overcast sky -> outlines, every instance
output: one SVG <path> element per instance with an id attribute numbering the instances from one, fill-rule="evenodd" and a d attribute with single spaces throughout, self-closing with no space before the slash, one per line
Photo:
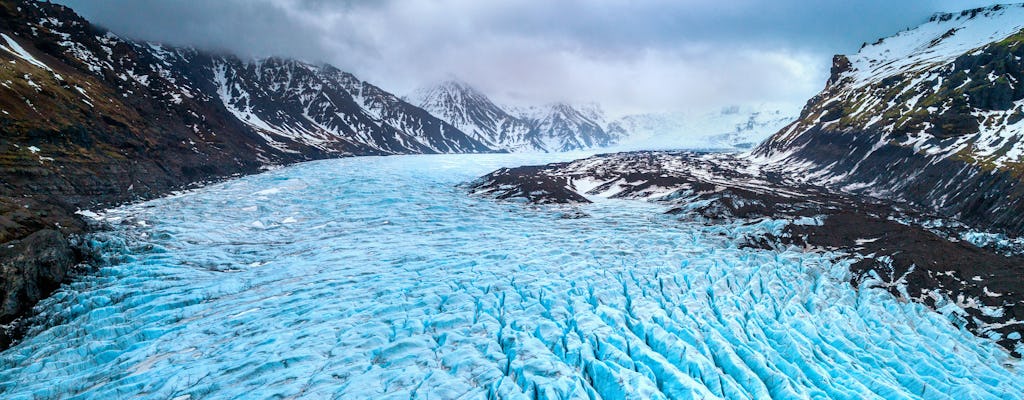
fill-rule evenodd
<path id="1" fill-rule="evenodd" d="M 597 102 L 613 113 L 706 109 L 735 104 L 802 103 L 823 87 L 833 53 L 854 53 L 861 44 L 922 23 L 935 11 L 957 11 L 994 2 L 972 0 L 798 0 L 691 0 L 687 1 L 581 0 L 158 0 L 59 0 L 94 22 L 126 37 L 230 51 L 245 57 L 286 56 L 335 65 L 400 95 L 417 87 L 451 77 L 469 82 L 500 102 L 524 104 L 558 101 Z"/>

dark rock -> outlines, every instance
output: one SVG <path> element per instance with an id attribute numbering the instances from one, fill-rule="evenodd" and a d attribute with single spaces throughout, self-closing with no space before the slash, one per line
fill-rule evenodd
<path id="1" fill-rule="evenodd" d="M 483 177 L 469 186 L 475 193 L 489 195 L 501 200 L 522 199 L 531 204 L 574 204 L 591 203 L 587 199 L 569 187 L 568 178 L 548 175 L 540 172 L 546 168 L 556 168 L 563 164 L 553 164 L 541 167 L 528 166 L 512 168 L 502 168 Z"/>
<path id="2" fill-rule="evenodd" d="M 17 319 L 27 314 L 35 303 L 49 295 L 61 285 L 76 262 L 76 255 L 70 243 L 62 234 L 54 230 L 45 229 L 36 232 L 20 240 L 12 241 L 0 245 L 0 324 L 10 327 L 0 332 L 0 347 L 6 348 L 17 337 L 16 332 L 12 332 L 10 325 Z"/>
<path id="3" fill-rule="evenodd" d="M 830 76 L 827 84 L 830 85 L 838 84 L 841 74 L 848 71 L 852 66 L 852 65 L 848 58 L 844 55 L 835 55 L 833 58 L 832 65 L 830 71 Z"/>
<path id="4" fill-rule="evenodd" d="M 827 216 L 822 225 L 790 225 L 786 227 L 782 242 L 840 249 L 853 253 L 874 256 L 863 258 L 852 265 L 853 284 L 857 285 L 873 272 L 881 278 L 894 296 L 901 297 L 906 293 L 914 300 L 935 307 L 937 301 L 929 293 L 935 292 L 949 299 L 977 299 L 982 305 L 1004 310 L 1001 317 L 988 316 L 980 308 L 965 308 L 967 315 L 962 321 L 969 330 L 981 334 L 985 333 L 985 323 L 999 326 L 990 330 L 1003 334 L 999 344 L 1011 351 L 1015 357 L 1022 357 L 1015 349 L 1019 341 L 1006 339 L 1006 335 L 1021 329 L 1020 325 L 1004 322 L 1024 320 L 1024 257 L 1003 255 L 962 241 L 952 241 L 924 228 L 856 212 L 839 212 Z M 887 256 L 889 260 L 881 261 L 878 256 Z"/>
<path id="5" fill-rule="evenodd" d="M 850 76 L 839 56 L 834 61 L 833 74 L 826 89 L 809 100 L 799 120 L 770 138 L 754 150 L 755 154 L 773 157 L 785 155 L 785 163 L 806 165 L 797 173 L 826 177 L 835 188 L 856 187 L 855 192 L 884 193 L 914 206 L 988 230 L 1003 232 L 1016 236 L 1024 235 L 1024 174 L 1019 160 L 1007 159 L 1000 164 L 991 162 L 987 156 L 972 153 L 973 146 L 954 148 L 959 139 L 978 134 L 984 124 L 1015 123 L 1024 117 L 1024 112 L 1012 109 L 1024 96 L 1024 66 L 1024 33 L 1018 33 L 959 55 L 949 63 L 931 66 L 924 72 L 917 70 L 900 71 L 865 85 L 855 85 L 842 79 Z M 872 102 L 883 105 L 846 118 L 842 111 L 861 110 L 860 105 Z M 1005 151 L 1013 145 L 1009 140 L 1018 140 L 1008 136 L 999 146 Z M 941 41 L 959 32 L 950 30 L 936 40 Z M 979 120 L 978 114 L 995 115 L 986 121 Z M 948 20 L 953 15 L 936 15 L 937 20 Z M 964 15 L 973 17 L 977 11 Z"/>

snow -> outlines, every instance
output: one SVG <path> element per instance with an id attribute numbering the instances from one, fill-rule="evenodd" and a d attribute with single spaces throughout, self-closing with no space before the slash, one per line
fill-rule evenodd
<path id="1" fill-rule="evenodd" d="M 879 43 L 871 44 L 863 48 L 856 55 L 849 57 L 855 71 L 849 74 L 855 79 L 854 87 L 874 83 L 894 74 L 922 70 L 953 61 L 957 57 L 991 42 L 1005 38 L 1024 29 L 1024 5 L 1001 5 L 999 10 L 989 9 L 972 18 L 970 14 L 952 16 L 949 20 L 943 21 L 939 18 L 915 28 L 884 39 Z M 953 29 L 952 35 L 945 35 Z"/>
<path id="2" fill-rule="evenodd" d="M 97 213 L 93 211 L 89 210 L 79 210 L 74 213 L 93 220 L 100 220 L 101 216 Z"/>
<path id="3" fill-rule="evenodd" d="M 0 33 L 7 44 L 7 46 L 0 45 L 3 49 L 39 68 L 43 69 L 52 73 L 53 71 L 50 67 L 35 57 L 18 44 L 16 41 L 6 34 Z"/>
<path id="4" fill-rule="evenodd" d="M 893 134 L 904 124 L 915 120 L 884 117 L 893 113 L 919 112 L 919 101 L 927 98 L 940 88 L 943 76 L 965 68 L 961 65 L 954 65 L 954 61 L 962 55 L 979 53 L 983 47 L 1024 30 L 1024 4 L 994 6 L 950 14 L 937 14 L 931 21 L 862 47 L 857 54 L 847 56 L 852 66 L 826 89 L 816 101 L 820 106 L 835 101 L 859 106 L 853 112 L 845 115 L 851 121 L 868 121 L 856 124 L 859 128 L 879 133 L 875 146 L 860 152 L 861 161 L 866 161 L 891 142 L 910 149 L 934 162 L 966 155 L 984 165 L 1002 169 L 1024 161 L 1024 122 L 1010 123 L 1011 117 L 1024 106 L 1024 102 L 1018 101 L 1007 110 L 973 110 L 981 123 L 978 132 L 945 139 L 938 138 L 928 133 L 935 121 L 927 120 L 908 134 Z M 838 171 L 818 165 L 786 166 L 781 170 L 806 177 L 808 181 L 827 185 L 839 183 L 852 184 L 851 191 L 864 189 L 860 182 L 850 182 L 848 178 L 856 176 L 856 167 Z M 821 113 L 816 121 L 812 117 L 792 127 L 779 141 L 793 141 L 813 126 L 826 127 L 840 122 L 820 123 Z M 794 145 L 768 156 L 781 160 L 800 151 Z M 929 106 L 925 111 L 933 115 L 940 115 L 949 103 L 941 107 Z M 895 101 L 908 91 L 916 91 L 904 101 Z M 895 87 L 901 87 L 902 93 L 895 95 L 890 91 Z M 990 74 L 984 80 L 993 81 L 997 76 Z M 897 82 L 881 84 L 891 77 Z"/>
<path id="5" fill-rule="evenodd" d="M 529 107 L 498 106 L 484 94 L 464 82 L 450 80 L 418 89 L 407 97 L 412 103 L 454 126 L 493 149 L 515 152 L 563 152 L 599 148 L 614 140 L 605 137 L 606 126 L 604 113 L 598 104 L 573 105 L 558 103 Z"/>
<path id="6" fill-rule="evenodd" d="M 727 107 L 715 112 L 682 112 L 639 114 L 625 116 L 616 120 L 609 125 L 623 129 L 628 135 L 612 148 L 619 151 L 628 150 L 699 149 L 730 149 L 757 144 L 797 119 L 800 110 L 798 104 L 767 103 L 751 106 L 735 106 Z"/>
<path id="7" fill-rule="evenodd" d="M 232 76 L 236 73 L 227 65 L 223 63 L 217 63 L 214 68 L 215 74 L 214 80 L 219 98 L 227 110 L 231 113 L 241 122 L 252 127 L 257 134 L 269 145 L 282 152 L 295 152 L 295 150 L 289 149 L 286 144 L 276 141 L 270 134 L 275 134 L 286 137 L 296 139 L 296 135 L 286 130 L 275 127 L 262 120 L 254 111 L 249 103 L 249 94 L 229 77 L 229 72 Z M 237 106 L 240 101 L 247 106 L 243 110 Z"/>
<path id="8" fill-rule="evenodd" d="M 109 258 L 124 262 L 99 268 L 42 302 L 37 309 L 50 321 L 33 329 L 24 341 L 0 354 L 0 392 L 4 398 L 547 398 L 1013 398 L 1024 392 L 1020 364 L 989 339 L 975 337 L 922 304 L 899 301 L 881 287 L 849 285 L 848 260 L 837 254 L 739 247 L 743 235 L 780 233 L 785 221 L 709 225 L 676 220 L 651 203 L 610 199 L 580 207 L 589 218 L 561 219 L 559 208 L 532 208 L 468 195 L 458 184 L 500 167 L 556 161 L 561 155 L 448 155 L 350 158 L 300 164 L 140 204 L 95 213 L 120 231 L 88 239 Z"/>

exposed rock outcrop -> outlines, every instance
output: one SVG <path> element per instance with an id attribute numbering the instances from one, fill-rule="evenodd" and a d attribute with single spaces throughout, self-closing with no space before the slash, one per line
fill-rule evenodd
<path id="1" fill-rule="evenodd" d="M 0 347 L 6 348 L 18 336 L 20 327 L 14 320 L 27 312 L 31 306 L 57 289 L 67 276 L 72 267 L 76 264 L 77 258 L 71 245 L 61 233 L 50 229 L 44 229 L 35 232 L 22 239 L 8 242 L 0 247 L 0 292 L 3 296 L 0 301 Z"/>

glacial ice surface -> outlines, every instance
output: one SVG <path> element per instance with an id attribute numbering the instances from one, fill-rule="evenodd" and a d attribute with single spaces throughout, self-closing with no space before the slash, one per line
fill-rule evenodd
<path id="1" fill-rule="evenodd" d="M 24 341 L 0 354 L 0 397 L 8 399 L 404 398 L 677 399 L 700 398 L 966 398 L 1001 399 L 1021 397 L 1024 385 L 1019 363 L 991 341 L 973 336 L 920 304 L 899 301 L 882 288 L 851 288 L 845 260 L 832 254 L 738 248 L 742 235 L 779 231 L 786 221 L 739 222 L 709 226 L 677 220 L 652 203 L 606 199 L 582 207 L 588 218 L 560 219 L 561 211 L 474 197 L 455 185 L 497 168 L 541 161 L 542 154 L 357 158 L 305 163 L 103 213 L 102 217 L 119 227 L 116 235 L 94 239 L 110 258 L 122 260 L 67 285 L 37 308 L 47 321 L 35 327 Z"/>

